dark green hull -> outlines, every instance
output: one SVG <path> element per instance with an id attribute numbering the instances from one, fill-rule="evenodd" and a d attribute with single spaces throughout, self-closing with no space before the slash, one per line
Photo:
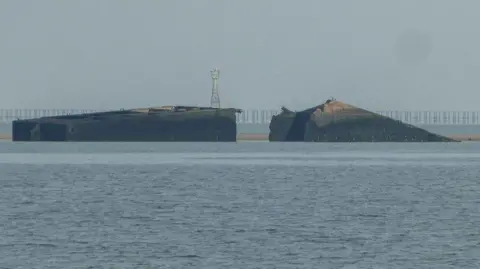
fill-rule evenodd
<path id="1" fill-rule="evenodd" d="M 18 120 L 13 122 L 12 131 L 12 141 L 91 141 L 128 142 L 166 141 L 191 142 L 199 141 L 206 142 L 235 142 L 237 133 L 236 114 L 240 111 L 235 109 L 190 108 L 180 107 L 184 109 L 171 110 L 161 109 L 116 111 L 101 113 L 41 118 L 28 120 Z"/>

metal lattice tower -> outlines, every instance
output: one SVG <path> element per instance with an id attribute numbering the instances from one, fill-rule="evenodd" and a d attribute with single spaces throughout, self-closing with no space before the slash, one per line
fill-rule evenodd
<path id="1" fill-rule="evenodd" d="M 211 69 L 212 84 L 211 103 L 211 107 L 216 108 L 220 108 L 220 99 L 218 89 L 218 83 L 220 71 L 216 68 L 215 67 L 212 71 Z"/>

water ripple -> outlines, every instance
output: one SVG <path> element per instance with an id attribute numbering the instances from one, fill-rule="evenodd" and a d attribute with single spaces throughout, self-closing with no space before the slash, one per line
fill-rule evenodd
<path id="1" fill-rule="evenodd" d="M 403 148 L 380 151 L 370 149 L 358 150 L 358 145 L 344 144 L 338 151 L 313 149 L 302 152 L 279 149 L 277 153 L 256 150 L 239 144 L 239 152 L 213 152 L 216 145 L 204 144 L 205 149 L 188 152 L 166 153 L 162 151 L 129 152 L 124 148 L 117 153 L 95 152 L 92 148 L 86 149 L 91 153 L 23 153 L 13 152 L 0 154 L 0 186 L 3 192 L 0 198 L 1 221 L 0 246 L 0 265 L 6 268 L 112 268 L 215 268 L 479 268 L 480 242 L 478 225 L 480 218 L 479 154 L 466 150 L 460 146 L 439 152 L 430 145 L 409 150 Z"/>

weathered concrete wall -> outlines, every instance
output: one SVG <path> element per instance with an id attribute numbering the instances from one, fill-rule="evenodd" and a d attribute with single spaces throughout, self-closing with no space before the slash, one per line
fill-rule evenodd
<path id="1" fill-rule="evenodd" d="M 295 113 L 289 114 L 284 113 L 284 114 L 272 117 L 271 122 L 269 126 L 270 131 L 269 134 L 269 141 L 287 141 L 287 138 L 293 124 L 295 117 Z"/>
<path id="2" fill-rule="evenodd" d="M 175 120 L 164 119 L 160 120 L 152 117 L 140 120 L 136 119 L 131 119 L 104 121 L 97 121 L 85 122 L 70 126 L 69 132 L 66 137 L 70 141 L 228 141 L 236 141 L 236 122 L 224 117 Z"/>
<path id="3" fill-rule="evenodd" d="M 328 102 L 312 109 L 294 113 L 290 112 L 284 112 L 279 115 L 273 117 L 270 126 L 269 141 L 294 141 L 317 142 L 450 142 L 455 140 L 429 132 L 420 128 L 410 125 L 346 104 L 336 101 Z"/>
<path id="4" fill-rule="evenodd" d="M 452 139 L 428 132 L 428 131 L 387 118 L 374 117 L 369 119 L 347 120 L 333 123 L 320 127 L 312 121 L 308 122 L 305 134 L 304 141 L 309 142 L 448 142 L 453 141 Z"/>
<path id="5" fill-rule="evenodd" d="M 219 110 L 188 111 L 180 112 L 140 113 L 111 113 L 85 116 L 79 115 L 60 117 L 43 118 L 32 120 L 13 121 L 12 135 L 13 141 L 204 141 L 235 142 L 237 133 L 235 118 L 236 110 Z"/>

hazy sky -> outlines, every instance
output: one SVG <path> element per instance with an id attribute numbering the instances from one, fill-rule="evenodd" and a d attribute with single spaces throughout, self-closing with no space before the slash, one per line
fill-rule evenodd
<path id="1" fill-rule="evenodd" d="M 1 0 L 0 5 L 0 108 L 125 108 L 172 104 L 209 105 L 211 87 L 210 68 L 217 67 L 221 70 L 219 86 L 222 106 L 246 108 L 276 108 L 285 105 L 295 109 L 318 104 L 331 96 L 354 105 L 372 109 L 476 110 L 480 103 L 480 35 L 478 13 L 480 1 L 468 0 L 394 0 L 185 0 Z"/>

